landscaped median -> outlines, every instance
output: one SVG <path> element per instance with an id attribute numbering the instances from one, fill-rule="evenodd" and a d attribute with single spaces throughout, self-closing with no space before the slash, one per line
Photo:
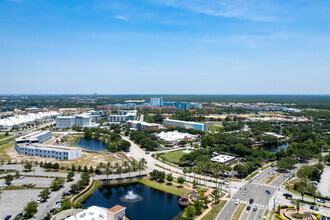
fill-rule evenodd
<path id="1" fill-rule="evenodd" d="M 242 203 L 240 204 L 239 204 L 231 218 L 231 220 L 239 220 L 242 213 L 246 206 L 247 205 Z"/>
<path id="2" fill-rule="evenodd" d="M 211 210 L 212 211 L 210 211 L 200 220 L 211 220 L 215 219 L 218 214 L 222 209 L 227 202 L 227 200 L 221 200 L 219 204 L 213 206 Z"/>
<path id="3" fill-rule="evenodd" d="M 281 175 L 281 174 L 276 172 L 276 173 L 273 174 L 269 179 L 264 182 L 267 184 L 271 184 L 277 177 Z"/>
<path id="4" fill-rule="evenodd" d="M 94 179 L 93 178 L 90 182 L 90 183 L 86 188 L 76 195 L 71 199 L 71 204 L 74 208 L 74 205 L 80 201 L 84 201 L 84 199 L 85 199 L 94 192 L 95 189 L 101 184 L 103 183 L 96 183 Z"/>

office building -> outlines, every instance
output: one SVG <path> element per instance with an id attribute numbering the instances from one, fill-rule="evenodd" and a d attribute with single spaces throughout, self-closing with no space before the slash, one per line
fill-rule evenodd
<path id="1" fill-rule="evenodd" d="M 219 155 L 212 157 L 211 160 L 212 162 L 217 163 L 228 164 L 226 165 L 233 163 L 236 159 L 236 157 L 226 155 L 222 154 L 219 154 Z"/>
<path id="2" fill-rule="evenodd" d="M 196 123 L 197 122 L 184 121 L 169 119 L 164 119 L 164 125 L 170 127 L 182 127 L 188 129 L 194 129 L 204 131 L 204 124 Z"/>
<path id="3" fill-rule="evenodd" d="M 151 123 L 143 122 L 135 120 L 130 120 L 126 122 L 127 127 L 132 129 L 141 130 L 158 130 L 160 129 L 160 125 L 155 123 Z"/>
<path id="4" fill-rule="evenodd" d="M 100 118 L 102 116 L 97 115 L 93 115 L 88 113 L 84 113 L 76 116 L 65 116 L 57 117 L 56 120 L 56 128 L 61 129 L 73 128 L 71 127 L 74 125 L 83 128 L 87 127 L 90 128 L 96 128 L 100 125 L 92 122 L 97 122 Z"/>
<path id="5" fill-rule="evenodd" d="M 42 143 L 50 139 L 52 135 L 51 131 L 43 131 L 39 132 L 34 132 L 24 136 L 15 139 L 15 147 L 16 151 L 20 154 L 31 156 L 37 156 L 49 158 L 54 158 L 60 160 L 67 159 L 69 160 L 78 158 L 82 156 L 82 152 L 81 148 L 75 147 L 58 146 L 52 145 L 46 145 Z"/>

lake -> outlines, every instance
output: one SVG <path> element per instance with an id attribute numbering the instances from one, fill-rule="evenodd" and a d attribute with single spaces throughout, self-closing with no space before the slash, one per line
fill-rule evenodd
<path id="1" fill-rule="evenodd" d="M 135 220 L 156 220 L 169 220 L 180 214 L 181 211 L 183 210 L 178 203 L 179 196 L 175 195 L 158 190 L 152 188 L 143 184 L 139 183 L 133 183 L 128 185 L 108 186 L 103 186 L 98 189 L 85 201 L 84 206 L 87 207 L 95 205 L 100 206 L 106 208 L 110 208 L 118 204 L 122 206 L 126 207 L 126 214 L 130 219 Z M 123 202 L 120 198 L 126 195 L 132 189 L 134 193 L 143 198 L 141 201 L 133 202 Z"/>
<path id="2" fill-rule="evenodd" d="M 79 142 L 76 145 L 83 148 L 90 150 L 104 151 L 107 150 L 107 145 L 102 142 L 101 140 L 92 138 L 90 139 L 80 138 Z"/>
<path id="3" fill-rule="evenodd" d="M 266 151 L 269 151 L 275 153 L 279 151 L 280 151 L 281 148 L 284 148 L 285 151 L 289 145 L 289 143 L 285 143 L 287 144 L 283 144 L 278 146 L 264 147 L 262 148 Z"/>

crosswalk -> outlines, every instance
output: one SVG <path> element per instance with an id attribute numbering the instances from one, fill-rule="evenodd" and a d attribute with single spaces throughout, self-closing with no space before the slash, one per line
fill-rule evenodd
<path id="1" fill-rule="evenodd" d="M 240 203 L 243 203 L 249 205 L 253 207 L 254 206 L 261 208 L 266 208 L 266 205 L 254 203 L 253 204 L 249 204 L 249 202 L 247 201 L 240 200 Z M 232 202 L 235 202 L 237 200 L 235 199 L 231 199 Z"/>
<path id="2" fill-rule="evenodd" d="M 262 182 L 254 182 L 251 184 L 254 184 L 268 187 L 275 188 L 279 188 L 279 186 L 274 185 L 266 184 Z"/>

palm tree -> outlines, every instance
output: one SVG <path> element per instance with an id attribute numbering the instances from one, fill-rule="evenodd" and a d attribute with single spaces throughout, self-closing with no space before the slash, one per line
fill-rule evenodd
<path id="1" fill-rule="evenodd" d="M 313 184 L 309 184 L 308 187 L 308 189 L 307 189 L 312 196 L 313 196 L 314 202 L 315 203 L 316 198 L 319 194 L 318 190 L 317 192 L 317 187 Z"/>
<path id="2" fill-rule="evenodd" d="M 185 176 L 185 182 L 186 180 L 186 174 L 188 171 L 188 169 L 184 167 L 183 170 L 183 172 Z"/>
<path id="3" fill-rule="evenodd" d="M 133 160 L 131 164 L 132 164 L 132 167 L 135 172 L 136 168 L 136 160 Z"/>
<path id="4" fill-rule="evenodd" d="M 298 193 L 299 191 L 302 197 L 302 202 L 303 200 L 304 195 L 307 190 L 307 188 L 305 184 L 301 184 L 298 188 Z"/>
<path id="5" fill-rule="evenodd" d="M 128 166 L 128 162 L 125 160 L 123 163 L 124 169 L 125 167 L 125 173 L 126 171 L 126 167 Z"/>
<path id="6" fill-rule="evenodd" d="M 105 172 L 107 176 L 107 180 L 108 180 L 108 176 L 111 172 L 110 166 L 107 165 L 105 171 Z"/>
<path id="7" fill-rule="evenodd" d="M 119 166 L 117 169 L 117 173 L 118 173 L 120 178 L 121 178 L 121 174 L 123 171 L 122 166 Z"/>
<path id="8" fill-rule="evenodd" d="M 219 170 L 220 169 L 216 168 L 213 170 L 213 175 L 216 179 L 216 187 L 218 190 L 218 184 Z"/>
<path id="9" fill-rule="evenodd" d="M 131 166 L 128 165 L 127 170 L 129 174 L 129 180 L 130 178 L 131 170 L 132 170 Z"/>

